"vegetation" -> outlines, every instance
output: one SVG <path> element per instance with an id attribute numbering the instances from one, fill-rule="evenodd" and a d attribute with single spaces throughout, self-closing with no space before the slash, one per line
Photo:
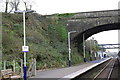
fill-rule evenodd
<path id="1" fill-rule="evenodd" d="M 93 37 L 92 39 L 88 40 L 85 41 L 86 51 L 86 56 L 88 60 L 90 56 L 92 56 L 94 60 L 94 57 L 98 57 L 97 56 L 98 55 L 94 53 L 97 53 L 99 50 L 98 42 L 96 40 L 95 41 Z M 95 56 L 95 55 L 96 55 L 96 56 Z"/>
<path id="2" fill-rule="evenodd" d="M 88 51 L 92 50 L 93 52 L 97 52 L 99 50 L 98 43 L 96 40 L 92 39 L 88 40 L 85 42 L 86 47 L 86 51 L 90 52 Z"/>
<path id="3" fill-rule="evenodd" d="M 68 32 L 65 24 L 65 20 L 63 20 L 72 14 L 67 14 L 48 16 L 41 16 L 38 14 L 26 14 L 26 37 L 27 44 L 30 48 L 30 50 L 27 54 L 27 65 L 31 64 L 29 62 L 31 58 L 36 58 L 37 60 L 37 69 L 45 69 L 50 68 L 63 67 L 67 66 L 68 60 L 68 53 L 67 38 L 67 34 Z M 21 47 L 23 44 L 23 24 L 22 15 L 20 14 L 9 14 L 3 13 L 3 51 L 3 59 L 6 60 L 11 61 L 15 58 L 18 62 L 20 59 L 23 59 L 23 54 L 21 48 Z M 78 52 L 77 52 L 76 48 L 73 48 L 72 51 L 72 64 L 74 65 L 83 62 L 81 54 L 83 54 Z"/>

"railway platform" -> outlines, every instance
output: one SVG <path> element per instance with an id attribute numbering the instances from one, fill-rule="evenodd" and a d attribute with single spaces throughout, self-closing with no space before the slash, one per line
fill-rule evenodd
<path id="1" fill-rule="evenodd" d="M 96 66 L 110 59 L 111 58 L 104 58 L 104 59 L 92 61 L 80 64 L 81 65 L 74 66 L 63 68 L 51 70 L 39 71 L 37 71 L 37 75 L 33 77 L 29 78 L 32 79 L 42 79 L 42 80 L 46 79 L 44 80 L 48 79 L 51 80 L 49 79 L 54 80 L 52 79 L 56 80 L 60 79 L 58 80 L 65 80 L 63 79 L 67 80 L 71 79 L 89 70 L 90 69 L 91 69 Z"/>

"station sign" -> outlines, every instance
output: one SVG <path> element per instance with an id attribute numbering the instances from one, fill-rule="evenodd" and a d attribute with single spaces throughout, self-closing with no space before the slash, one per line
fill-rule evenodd
<path id="1" fill-rule="evenodd" d="M 29 50 L 29 46 L 22 46 L 22 52 L 28 52 Z"/>

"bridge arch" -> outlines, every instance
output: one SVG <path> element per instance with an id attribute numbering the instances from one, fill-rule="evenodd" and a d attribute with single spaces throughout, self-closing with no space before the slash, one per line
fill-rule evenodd
<path id="1" fill-rule="evenodd" d="M 103 31 L 114 30 L 119 30 L 120 28 L 120 23 L 114 23 L 110 24 L 107 24 L 96 26 L 92 28 L 86 30 L 78 34 L 72 39 L 74 41 L 72 42 L 78 45 L 82 43 L 83 41 L 83 33 L 84 35 L 85 40 L 91 36 L 95 34 Z"/>

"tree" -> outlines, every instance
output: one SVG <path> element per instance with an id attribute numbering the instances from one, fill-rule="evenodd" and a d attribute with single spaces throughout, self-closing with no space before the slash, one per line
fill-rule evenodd
<path id="1" fill-rule="evenodd" d="M 9 13 L 13 11 L 14 8 L 16 12 L 18 9 L 19 3 L 20 5 L 20 0 L 10 0 L 8 3 L 9 3 L 10 9 Z M 8 5 L 9 4 L 7 4 L 7 5 Z"/>
<path id="2" fill-rule="evenodd" d="M 25 6 L 26 11 L 29 10 L 31 10 L 32 6 L 34 3 L 34 1 L 32 0 L 3 0 L 3 1 L 5 4 L 5 13 L 10 13 L 14 10 L 15 11 L 19 10 L 19 6 L 21 2 L 22 3 L 21 1 L 23 1 L 23 3 Z"/>
<path id="3" fill-rule="evenodd" d="M 14 10 L 14 6 L 11 2 L 10 5 L 11 9 L 10 9 L 9 13 L 12 12 L 13 8 Z"/>
<path id="4" fill-rule="evenodd" d="M 93 50 L 91 51 L 96 52 L 99 50 L 98 43 L 96 40 L 92 39 L 90 40 L 88 40 L 85 42 L 86 48 L 87 51 Z"/>
<path id="5" fill-rule="evenodd" d="M 15 9 L 16 12 L 18 9 L 18 5 L 19 7 L 20 0 L 14 0 L 10 2 L 11 4 L 11 6 L 12 4 Z"/>
<path id="6" fill-rule="evenodd" d="M 5 8 L 5 12 L 6 14 L 8 10 L 8 6 L 9 0 L 6 0 L 5 4 L 6 2 L 5 6 L 6 4 Z"/>
<path id="7" fill-rule="evenodd" d="M 31 10 L 33 1 L 31 0 L 22 0 L 25 6 L 26 11 L 29 10 Z"/>

